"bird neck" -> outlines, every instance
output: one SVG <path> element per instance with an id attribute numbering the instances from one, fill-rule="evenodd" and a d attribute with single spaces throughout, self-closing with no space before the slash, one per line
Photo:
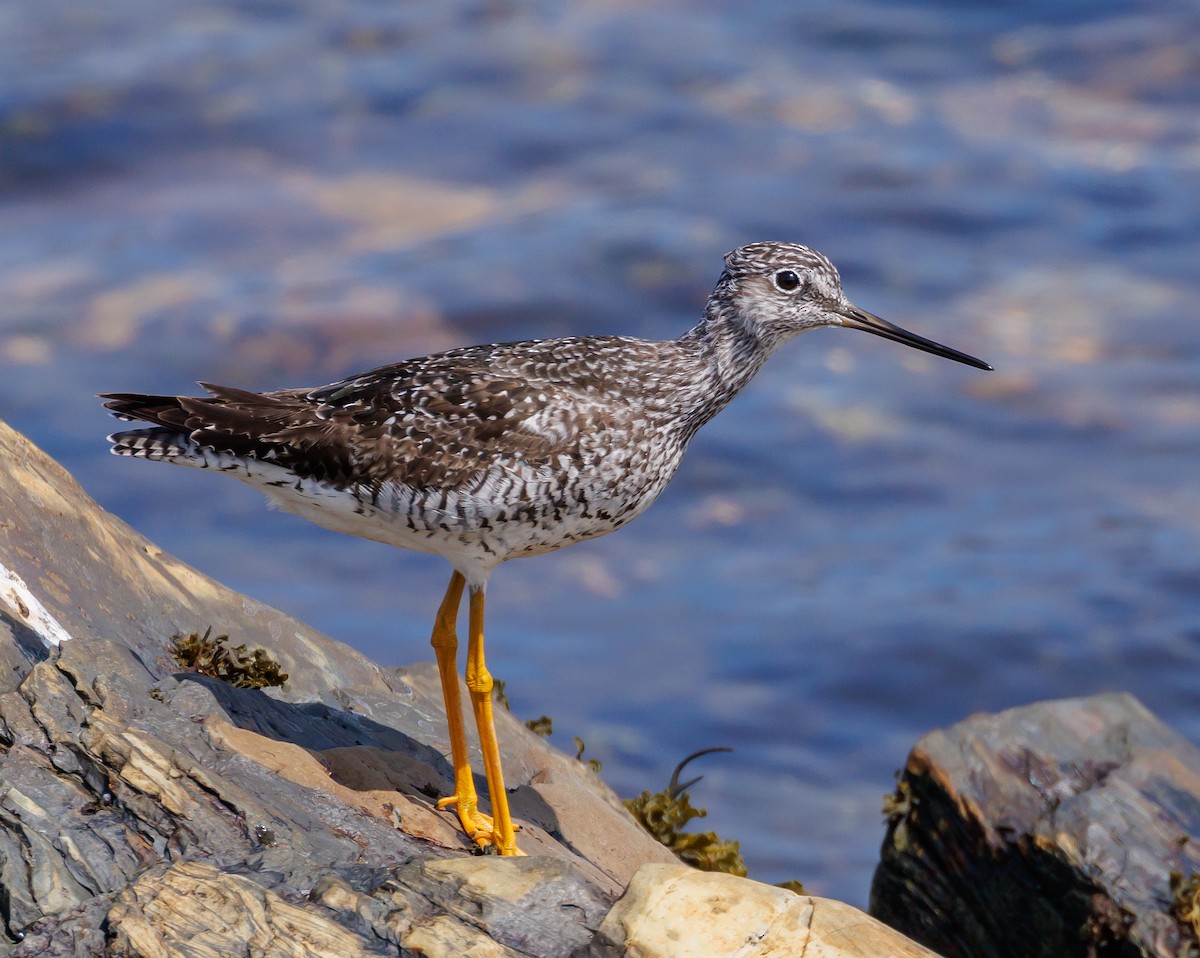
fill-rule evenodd
<path id="1" fill-rule="evenodd" d="M 693 385 L 695 402 L 687 417 L 693 432 L 722 410 L 735 395 L 751 381 L 769 357 L 783 342 L 766 341 L 747 325 L 732 305 L 715 298 L 709 302 L 702 320 L 679 340 L 681 344 L 699 352 L 698 377 Z"/>

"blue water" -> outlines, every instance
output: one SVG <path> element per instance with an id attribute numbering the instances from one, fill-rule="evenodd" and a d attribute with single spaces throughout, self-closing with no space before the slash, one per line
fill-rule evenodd
<path id="1" fill-rule="evenodd" d="M 694 323 L 727 249 L 758 238 L 803 241 L 830 254 L 857 304 L 995 364 L 987 375 L 857 333 L 825 330 L 798 339 L 697 439 L 677 480 L 651 512 L 617 536 L 500 569 L 489 594 L 489 659 L 520 716 L 551 715 L 564 748 L 578 735 L 622 794 L 663 785 L 680 756 L 717 744 L 737 751 L 706 758 L 694 796 L 719 834 L 741 840 L 752 875 L 863 903 L 882 834 L 879 799 L 921 733 L 971 714 L 1046 698 L 1128 688 L 1192 739 L 1200 739 L 1200 77 L 1195 54 L 1200 7 L 1175 3 L 683 3 L 437 3 L 134 0 L 118 5 L 12 0 L 0 7 L 0 415 L 62 460 L 101 503 L 198 568 L 394 665 L 428 658 L 428 627 L 448 573 L 440 561 L 334 535 L 264 509 L 255 493 L 215 477 L 110 459 L 95 391 L 190 391 L 197 378 L 257 388 L 321 383 L 387 361 L 468 342 L 593 332 L 672 337 Z"/>

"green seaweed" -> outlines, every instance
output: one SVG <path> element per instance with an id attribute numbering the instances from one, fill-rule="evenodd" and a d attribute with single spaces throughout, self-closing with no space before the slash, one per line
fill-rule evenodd
<path id="1" fill-rule="evenodd" d="M 1182 924 L 1191 934 L 1191 940 L 1183 943 L 1178 953 L 1178 958 L 1196 958 L 1200 953 L 1200 873 L 1193 872 L 1186 880 L 1180 872 L 1172 872 L 1170 876 L 1170 887 L 1172 898 L 1169 910 L 1170 915 Z"/>
<path id="2" fill-rule="evenodd" d="M 637 820 L 649 833 L 686 863 L 701 870 L 723 872 L 744 877 L 747 873 L 738 842 L 720 839 L 714 832 L 688 833 L 682 831 L 691 820 L 707 816 L 706 809 L 693 807 L 687 789 L 700 781 L 702 775 L 680 784 L 679 775 L 691 761 L 705 754 L 732 750 L 724 746 L 697 751 L 683 759 L 676 767 L 667 788 L 658 792 L 645 791 L 635 798 L 625 800 L 625 804 Z"/>
<path id="3" fill-rule="evenodd" d="M 912 794 L 910 783 L 897 770 L 896 775 L 897 784 L 895 792 L 883 795 L 881 811 L 887 825 L 892 827 L 891 840 L 893 847 L 900 852 L 908 848 L 908 816 L 916 800 Z"/>
<path id="4" fill-rule="evenodd" d="M 288 678 L 277 661 L 271 659 L 264 649 L 247 650 L 246 645 L 229 646 L 229 635 L 219 635 L 213 639 L 211 625 L 202 636 L 195 632 L 185 636 L 178 634 L 172 639 L 171 654 L 182 669 L 221 680 L 235 687 L 256 689 L 283 686 Z"/>
<path id="5" fill-rule="evenodd" d="M 543 715 L 536 719 L 530 719 L 525 722 L 526 727 L 532 731 L 537 735 L 544 738 L 550 736 L 553 731 L 553 725 L 552 720 L 548 715 Z"/>
<path id="6" fill-rule="evenodd" d="M 592 771 L 598 774 L 602 771 L 602 763 L 596 759 L 583 760 L 583 755 L 586 747 L 584 741 L 578 737 L 573 737 L 573 741 L 577 749 L 576 759 L 582 763 L 587 765 Z"/>

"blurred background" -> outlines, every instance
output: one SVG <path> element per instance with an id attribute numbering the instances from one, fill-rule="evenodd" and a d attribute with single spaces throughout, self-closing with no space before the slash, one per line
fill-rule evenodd
<path id="1" fill-rule="evenodd" d="M 680 757 L 710 745 L 737 749 L 701 760 L 694 799 L 722 837 L 740 839 L 752 876 L 863 904 L 883 831 L 879 800 L 920 734 L 968 715 L 1047 698 L 1127 688 L 1192 739 L 1200 739 L 1200 46 L 1200 6 L 1171 0 L 1059 2 L 614 2 L 218 0 L 9 0 L 0 7 L 0 416 L 61 460 L 105 507 L 199 569 L 392 665 L 430 659 L 427 635 L 449 571 L 440 560 L 339 536 L 265 509 L 259 495 L 231 480 L 108 457 L 96 391 L 192 392 L 198 379 L 258 389 L 320 384 L 384 362 L 473 342 L 600 332 L 675 337 L 696 321 L 729 248 L 763 238 L 804 242 L 829 254 L 859 306 L 995 364 L 987 375 L 855 332 L 824 329 L 793 342 L 697 440 L 660 503 L 621 534 L 499 569 L 489 594 L 489 662 L 522 719 L 549 713 L 561 746 L 580 736 L 621 795 L 662 787 Z"/>

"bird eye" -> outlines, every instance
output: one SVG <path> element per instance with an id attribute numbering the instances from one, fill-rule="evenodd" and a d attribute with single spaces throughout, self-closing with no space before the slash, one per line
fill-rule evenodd
<path id="1" fill-rule="evenodd" d="M 774 279 L 775 286 L 783 291 L 792 291 L 796 289 L 801 285 L 801 281 L 797 273 L 791 270 L 782 270 L 775 274 Z"/>

